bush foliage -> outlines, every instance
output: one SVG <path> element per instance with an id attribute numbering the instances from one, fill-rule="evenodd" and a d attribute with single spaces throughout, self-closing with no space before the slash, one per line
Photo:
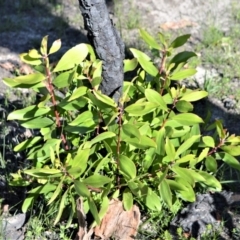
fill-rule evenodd
<path id="1" fill-rule="evenodd" d="M 140 35 L 160 61 L 157 67 L 148 55 L 134 48 L 129 49 L 135 58 L 124 60 L 124 72 L 135 71 L 136 75 L 131 81 L 124 81 L 123 93 L 120 102 L 116 103 L 108 96 L 102 94 L 98 89 L 101 80 L 102 62 L 96 58 L 93 48 L 87 44 L 80 44 L 67 51 L 55 66 L 50 63 L 49 56 L 60 49 L 62 41 L 56 40 L 48 50 L 47 45 L 47 36 L 42 39 L 40 51 L 34 49 L 20 55 L 22 61 L 34 67 L 35 73 L 10 79 L 4 79 L 5 84 L 13 88 L 30 88 L 42 97 L 36 104 L 10 113 L 7 120 L 18 120 L 23 127 L 35 130 L 36 134 L 16 146 L 14 151 L 26 151 L 31 167 L 12 173 L 11 184 L 15 186 L 30 186 L 22 207 L 24 213 L 42 196 L 47 203 L 49 212 L 56 212 L 55 223 L 59 222 L 65 211 L 67 214 L 69 227 L 76 213 L 76 201 L 80 196 L 83 200 L 85 213 L 91 213 L 94 218 L 93 226 L 100 223 L 107 210 L 109 202 L 113 197 L 123 201 L 124 208 L 129 211 L 136 202 L 143 209 L 158 213 L 163 207 L 175 212 L 174 206 L 181 200 L 191 202 L 195 201 L 195 194 L 198 189 L 217 191 L 221 191 L 221 185 L 215 176 L 220 162 L 224 162 L 239 170 L 240 165 L 235 156 L 240 155 L 240 137 L 228 133 L 223 127 L 221 121 L 217 120 L 212 124 L 193 113 L 193 103 L 207 96 L 207 92 L 197 89 L 190 89 L 180 84 L 183 80 L 196 74 L 196 69 L 187 68 L 188 59 L 196 56 L 194 52 L 185 51 L 175 54 L 174 51 L 186 43 L 191 35 L 182 35 L 171 42 L 163 35 L 159 33 L 157 41 L 144 30 L 140 30 Z"/>

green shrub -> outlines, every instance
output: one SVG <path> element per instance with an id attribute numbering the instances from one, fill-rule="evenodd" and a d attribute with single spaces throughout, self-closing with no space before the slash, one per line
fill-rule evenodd
<path id="1" fill-rule="evenodd" d="M 22 61 L 35 67 L 35 73 L 10 79 L 4 79 L 5 84 L 14 88 L 30 88 L 43 97 L 35 104 L 9 114 L 8 120 L 18 120 L 23 127 L 39 130 L 39 134 L 31 137 L 15 147 L 14 151 L 27 151 L 27 157 L 31 162 L 31 167 L 12 174 L 11 184 L 15 186 L 31 186 L 21 210 L 25 213 L 41 195 L 47 201 L 48 211 L 57 211 L 55 224 L 61 219 L 63 212 L 67 212 L 69 227 L 76 211 L 76 198 L 83 198 L 85 214 L 90 212 L 94 218 L 95 224 L 99 224 L 107 210 L 110 198 L 121 198 L 126 210 L 131 209 L 134 202 L 139 204 L 144 211 L 159 212 L 163 208 L 175 212 L 174 206 L 180 200 L 191 202 L 195 201 L 195 193 L 198 189 L 217 191 L 221 191 L 221 185 L 214 175 L 218 168 L 218 162 L 225 162 L 236 169 L 240 169 L 240 164 L 234 156 L 240 155 L 240 137 L 228 134 L 218 119 L 211 125 L 193 112 L 193 103 L 207 96 L 206 91 L 188 89 L 179 82 L 195 74 L 196 70 L 185 68 L 189 59 L 197 55 L 192 52 L 184 51 L 174 55 L 174 50 L 186 43 L 190 35 L 182 35 L 169 44 L 161 33 L 159 36 L 159 43 L 145 31 L 141 29 L 140 34 L 156 55 L 162 58 L 157 68 L 146 54 L 136 49 L 130 49 L 135 58 L 124 61 L 124 72 L 136 70 L 137 74 L 132 80 L 124 82 L 123 94 L 118 105 L 109 97 L 102 94 L 98 89 L 101 80 L 102 62 L 97 59 L 91 46 L 87 44 L 80 44 L 67 51 L 54 67 L 49 62 L 49 56 L 61 48 L 61 40 L 56 40 L 48 51 L 47 46 L 47 36 L 42 39 L 40 51 L 34 49 L 21 55 Z M 209 136 L 202 133 L 210 131 L 214 134 Z"/>

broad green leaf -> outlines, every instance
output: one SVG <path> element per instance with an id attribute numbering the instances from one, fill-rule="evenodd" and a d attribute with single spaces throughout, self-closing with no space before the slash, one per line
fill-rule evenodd
<path id="1" fill-rule="evenodd" d="M 22 151 L 28 148 L 31 148 L 33 146 L 43 138 L 40 137 L 32 137 L 34 138 L 30 138 L 22 142 L 16 146 L 14 147 L 14 151 Z"/>
<path id="2" fill-rule="evenodd" d="M 62 57 L 53 71 L 53 72 L 57 72 L 71 69 L 72 68 L 82 62 L 87 56 L 89 52 L 88 47 L 87 45 L 82 43 L 83 44 L 79 44 L 67 51 Z"/>
<path id="3" fill-rule="evenodd" d="M 221 121 L 220 120 L 216 120 L 215 122 L 218 135 L 220 139 L 224 139 L 226 136 L 226 130 L 223 129 L 223 125 Z"/>
<path id="4" fill-rule="evenodd" d="M 132 179 L 134 179 L 136 177 L 136 173 L 137 173 L 136 167 L 133 161 L 126 156 L 122 155 L 120 155 L 119 158 L 119 162 L 120 170 L 121 170 L 123 174 L 127 176 L 129 180 Z"/>
<path id="5" fill-rule="evenodd" d="M 196 201 L 195 193 L 192 187 L 190 186 L 188 186 L 187 189 L 181 190 L 178 192 L 180 197 L 185 201 L 192 202 Z"/>
<path id="6" fill-rule="evenodd" d="M 90 153 L 90 149 L 87 148 L 85 149 L 78 150 L 78 152 L 76 156 L 68 162 L 69 167 L 67 169 L 69 174 L 73 175 L 75 179 L 82 175 L 85 171 L 87 167 L 87 164 Z"/>
<path id="7" fill-rule="evenodd" d="M 202 171 L 198 171 L 199 174 L 203 176 L 206 180 L 204 183 L 206 185 L 216 190 L 217 191 L 221 191 L 222 187 L 219 181 L 213 176 L 206 172 Z"/>
<path id="8" fill-rule="evenodd" d="M 140 34 L 143 39 L 150 47 L 155 49 L 160 50 L 160 46 L 155 40 L 149 33 L 142 29 L 140 29 Z"/>
<path id="9" fill-rule="evenodd" d="M 83 86 L 80 87 L 76 89 L 68 100 L 69 101 L 75 100 L 76 99 L 86 94 L 88 89 L 87 87 Z"/>
<path id="10" fill-rule="evenodd" d="M 240 164 L 238 160 L 234 157 L 228 153 L 226 152 L 221 152 L 216 154 L 218 155 L 216 156 L 219 156 L 219 158 L 233 168 L 234 168 L 240 171 Z"/>
<path id="11" fill-rule="evenodd" d="M 163 180 L 160 184 L 158 188 L 159 188 L 160 194 L 160 195 L 163 200 L 168 206 L 170 209 L 172 206 L 172 193 L 168 183 L 165 178 L 164 180 L 163 178 Z"/>
<path id="12" fill-rule="evenodd" d="M 161 128 L 158 132 L 156 136 L 156 141 L 157 147 L 156 152 L 158 155 L 162 155 L 162 157 L 165 153 L 165 145 L 164 141 L 165 133 L 165 128 Z"/>
<path id="13" fill-rule="evenodd" d="M 193 177 L 191 178 L 193 178 L 195 182 L 205 182 L 206 180 L 205 178 L 196 171 L 191 169 L 184 169 L 185 172 L 191 176 Z"/>
<path id="14" fill-rule="evenodd" d="M 216 173 L 218 166 L 217 162 L 215 158 L 211 156 L 207 156 L 209 157 L 206 157 L 205 164 L 206 167 L 209 172 L 211 172 Z M 240 171 L 240 166 L 239 162 L 235 159 L 237 162 L 236 162 L 239 168 Z"/>
<path id="15" fill-rule="evenodd" d="M 176 181 L 168 179 L 166 179 L 166 181 L 169 186 L 171 190 L 176 191 L 186 190 L 186 186 Z"/>
<path id="16" fill-rule="evenodd" d="M 106 176 L 101 175 L 97 174 L 96 174 L 89 176 L 89 177 L 82 180 L 82 182 L 86 184 L 88 186 L 96 187 L 96 188 L 100 187 L 104 187 L 104 185 L 112 181 L 111 179 Z"/>
<path id="17" fill-rule="evenodd" d="M 47 47 L 48 37 L 46 34 L 45 38 L 44 36 L 41 42 L 41 47 L 40 48 L 41 54 L 46 56 L 47 54 Z"/>
<path id="18" fill-rule="evenodd" d="M 90 195 L 90 192 L 87 187 L 86 184 L 83 183 L 77 180 L 74 180 L 74 187 L 78 195 L 82 197 L 88 197 L 89 199 Z"/>
<path id="19" fill-rule="evenodd" d="M 101 93 L 97 91 L 95 91 L 93 92 L 97 99 L 102 102 L 109 106 L 116 108 L 117 106 L 113 99 L 109 97 L 108 96 Z"/>
<path id="20" fill-rule="evenodd" d="M 162 207 L 160 199 L 158 195 L 149 188 L 148 187 L 148 191 L 146 196 L 145 197 L 145 203 L 148 208 L 154 211 L 161 211 Z"/>
<path id="21" fill-rule="evenodd" d="M 123 124 L 122 126 L 122 130 L 123 134 L 130 138 L 135 137 L 140 141 L 141 136 L 139 131 L 137 127 L 134 125 L 130 124 L 126 123 L 128 124 Z M 124 136 L 122 136 L 123 141 L 124 140 Z"/>
<path id="22" fill-rule="evenodd" d="M 89 111 L 84 111 L 86 112 L 83 112 L 79 115 L 71 122 L 68 124 L 71 126 L 78 126 L 89 127 L 95 124 L 94 119 L 93 113 Z"/>
<path id="23" fill-rule="evenodd" d="M 57 174 L 62 173 L 61 170 L 57 169 L 43 168 L 35 168 L 37 169 L 32 169 L 24 170 L 24 173 L 29 175 L 31 176 L 35 176 L 35 174 L 39 174 L 38 173 L 46 175 L 53 175 Z"/>
<path id="24" fill-rule="evenodd" d="M 68 71 L 61 73 L 53 80 L 53 84 L 59 89 L 61 88 L 68 87 L 71 83 L 74 77 L 75 73 L 75 69 L 72 71 Z"/>
<path id="25" fill-rule="evenodd" d="M 105 215 L 107 212 L 109 205 L 109 200 L 107 196 L 106 196 L 104 197 L 103 198 L 101 204 L 101 208 L 98 215 L 99 215 L 100 220 L 102 220 Z"/>
<path id="26" fill-rule="evenodd" d="M 30 50 L 29 50 L 28 54 L 30 57 L 31 58 L 38 59 L 42 58 L 41 54 L 39 54 L 39 53 L 36 49 L 32 49 Z"/>
<path id="27" fill-rule="evenodd" d="M 180 99 L 182 100 L 189 101 L 187 102 L 192 102 L 197 101 L 208 96 L 208 92 L 204 91 L 195 90 L 197 91 L 192 91 L 189 93 L 184 94 L 182 98 Z"/>
<path id="28" fill-rule="evenodd" d="M 39 108 L 35 105 L 34 105 L 27 107 L 23 109 L 14 111 L 9 114 L 7 119 L 10 120 L 25 120 L 41 116 L 48 114 L 51 110 L 51 108 L 49 107 L 45 107 Z"/>
<path id="29" fill-rule="evenodd" d="M 63 177 L 59 183 L 53 194 L 48 202 L 48 205 L 50 205 L 60 194 L 62 190 L 63 184 L 64 179 L 65 181 L 65 177 Z"/>
<path id="30" fill-rule="evenodd" d="M 35 118 L 31 120 L 25 121 L 21 121 L 20 123 L 23 127 L 33 129 L 38 129 L 47 127 L 53 124 L 54 122 L 50 119 L 46 117 L 39 117 Z"/>
<path id="31" fill-rule="evenodd" d="M 146 136 L 142 135 L 144 136 L 141 136 L 140 140 L 136 138 L 126 138 L 121 140 L 124 141 L 131 145 L 141 149 L 145 149 L 151 147 L 152 147 L 156 148 L 157 146 L 155 142 L 150 138 Z"/>
<path id="32" fill-rule="evenodd" d="M 187 155 L 186 155 L 182 157 L 181 158 L 176 160 L 176 163 L 179 164 L 188 162 L 193 160 L 197 157 L 193 154 L 189 154 Z"/>
<path id="33" fill-rule="evenodd" d="M 233 156 L 239 156 L 240 154 L 240 145 L 224 145 L 219 148 L 221 149 L 227 153 Z"/>
<path id="34" fill-rule="evenodd" d="M 137 68 L 138 62 L 136 58 L 134 58 L 130 60 L 129 59 L 125 59 L 124 62 L 124 73 L 135 70 L 136 66 Z"/>
<path id="35" fill-rule="evenodd" d="M 190 58 L 198 56 L 193 52 L 185 51 L 184 51 L 182 52 L 181 52 L 177 54 L 171 59 L 170 64 L 173 63 L 175 63 L 177 65 L 180 63 L 184 63 L 188 61 Z"/>
<path id="36" fill-rule="evenodd" d="M 59 40 L 55 40 L 52 45 L 49 51 L 49 54 L 52 54 L 58 51 L 61 47 L 61 39 L 57 39 Z"/>
<path id="37" fill-rule="evenodd" d="M 201 161 L 208 156 L 209 150 L 209 148 L 204 148 L 201 152 L 198 158 L 196 163 L 197 163 Z"/>
<path id="38" fill-rule="evenodd" d="M 109 132 L 104 132 L 98 135 L 94 138 L 91 140 L 90 144 L 92 145 L 96 143 L 100 142 L 106 139 L 115 137 L 116 135 L 115 133 L 108 131 Z"/>
<path id="39" fill-rule="evenodd" d="M 188 34 L 185 34 L 187 35 L 183 35 L 176 38 L 170 45 L 170 47 L 175 48 L 177 48 L 185 44 L 190 37 L 192 35 Z"/>
<path id="40" fill-rule="evenodd" d="M 195 135 L 197 136 L 193 136 L 188 139 L 178 148 L 176 152 L 176 156 L 179 156 L 187 150 L 191 148 L 190 147 L 202 136 L 200 135 Z"/>
<path id="41" fill-rule="evenodd" d="M 58 210 L 58 212 L 56 218 L 54 222 L 54 226 L 55 225 L 59 222 L 62 215 L 63 211 L 64 210 L 67 197 L 69 189 L 67 189 L 64 193 L 62 197 L 61 198 L 60 204 Z"/>
<path id="42" fill-rule="evenodd" d="M 30 207 L 32 206 L 35 200 L 36 196 L 37 195 L 29 194 L 25 199 L 22 206 L 22 212 L 25 213 L 26 213 L 29 208 Z"/>
<path id="43" fill-rule="evenodd" d="M 167 137 L 166 139 L 165 148 L 167 156 L 169 157 L 172 162 L 175 158 L 176 153 L 175 148 L 173 144 L 169 138 Z"/>
<path id="44" fill-rule="evenodd" d="M 150 102 L 145 102 L 141 103 L 135 103 L 125 108 L 125 111 L 129 113 L 131 117 L 132 116 L 142 116 L 147 114 L 155 110 L 155 109 L 159 107 L 159 104 Z"/>
<path id="45" fill-rule="evenodd" d="M 132 48 L 130 48 L 130 50 L 133 54 L 135 58 L 137 58 L 139 63 L 144 70 L 149 74 L 155 77 L 156 76 L 158 75 L 158 70 L 154 65 L 153 63 L 149 61 L 150 59 L 147 55 L 140 51 Z"/>
<path id="46" fill-rule="evenodd" d="M 42 60 L 37 58 L 31 58 L 28 53 L 23 53 L 19 55 L 22 62 L 35 66 L 40 65 L 42 62 Z"/>
<path id="47" fill-rule="evenodd" d="M 176 106 L 176 109 L 180 112 L 185 113 L 193 111 L 193 105 L 190 103 L 184 100 L 181 100 L 177 102 L 175 106 Z"/>
<path id="48" fill-rule="evenodd" d="M 148 101 L 153 103 L 157 103 L 162 110 L 167 111 L 168 111 L 168 108 L 162 97 L 159 93 L 154 90 L 150 89 L 146 89 L 145 91 L 145 95 Z"/>
<path id="49" fill-rule="evenodd" d="M 183 125 L 189 126 L 192 125 L 200 123 L 204 123 L 203 122 L 202 118 L 201 118 L 195 114 L 191 113 L 180 113 L 182 114 L 178 114 L 170 117 L 170 119 L 174 120 Z"/>
<path id="50" fill-rule="evenodd" d="M 179 177 L 184 179 L 186 181 L 192 186 L 194 186 L 195 183 L 193 177 L 190 175 L 189 174 L 186 170 L 185 168 L 181 168 L 177 166 L 174 166 L 170 169 L 172 169 L 172 171 L 176 173 Z"/>
<path id="51" fill-rule="evenodd" d="M 133 196 L 129 189 L 128 188 L 124 190 L 123 195 L 123 205 L 125 210 L 128 211 L 132 209 L 133 205 Z"/>
<path id="52" fill-rule="evenodd" d="M 196 71 L 197 73 L 196 69 L 186 69 L 176 72 L 174 72 L 170 77 L 171 80 L 182 80 L 192 76 L 195 75 Z"/>
<path id="53" fill-rule="evenodd" d="M 19 76 L 17 77 L 12 79 L 8 78 L 4 78 L 3 80 L 5 84 L 11 87 L 16 87 L 24 84 L 25 85 L 32 85 L 40 82 L 46 79 L 46 77 L 42 74 L 38 72 L 32 74 Z"/>
<path id="54" fill-rule="evenodd" d="M 90 211 L 92 214 L 94 218 L 94 219 L 99 226 L 100 224 L 100 219 L 96 205 L 93 199 L 92 198 L 88 198 L 88 202 L 90 210 Z"/>
<path id="55" fill-rule="evenodd" d="M 215 147 L 215 143 L 214 139 L 210 136 L 204 136 L 202 139 L 204 143 L 207 147 L 211 147 L 214 148 Z"/>

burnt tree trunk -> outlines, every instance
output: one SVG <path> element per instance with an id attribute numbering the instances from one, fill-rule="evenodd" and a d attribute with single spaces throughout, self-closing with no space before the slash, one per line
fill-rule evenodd
<path id="1" fill-rule="evenodd" d="M 105 0 L 79 0 L 80 8 L 82 15 L 84 19 L 85 28 L 88 32 L 88 38 L 94 48 L 99 59 L 103 61 L 102 81 L 100 85 L 100 89 L 102 93 L 107 95 L 113 98 L 116 103 L 118 103 L 122 93 L 123 79 L 124 76 L 123 71 L 124 49 L 124 44 L 121 39 L 119 34 L 113 25 L 109 15 Z"/>

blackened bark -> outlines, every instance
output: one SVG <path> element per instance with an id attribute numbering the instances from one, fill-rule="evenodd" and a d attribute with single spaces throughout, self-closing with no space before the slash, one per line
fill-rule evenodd
<path id="1" fill-rule="evenodd" d="M 124 76 L 123 71 L 124 49 L 124 44 L 121 39 L 119 34 L 113 25 L 110 19 L 105 0 L 79 0 L 80 8 L 82 14 L 84 19 L 85 28 L 88 32 L 88 36 L 89 40 L 95 49 L 98 58 L 102 60 L 103 64 L 102 81 L 100 85 L 100 89 L 102 93 L 107 95 L 113 98 L 116 103 L 119 103 L 119 99 L 122 93 L 123 78 Z"/>

